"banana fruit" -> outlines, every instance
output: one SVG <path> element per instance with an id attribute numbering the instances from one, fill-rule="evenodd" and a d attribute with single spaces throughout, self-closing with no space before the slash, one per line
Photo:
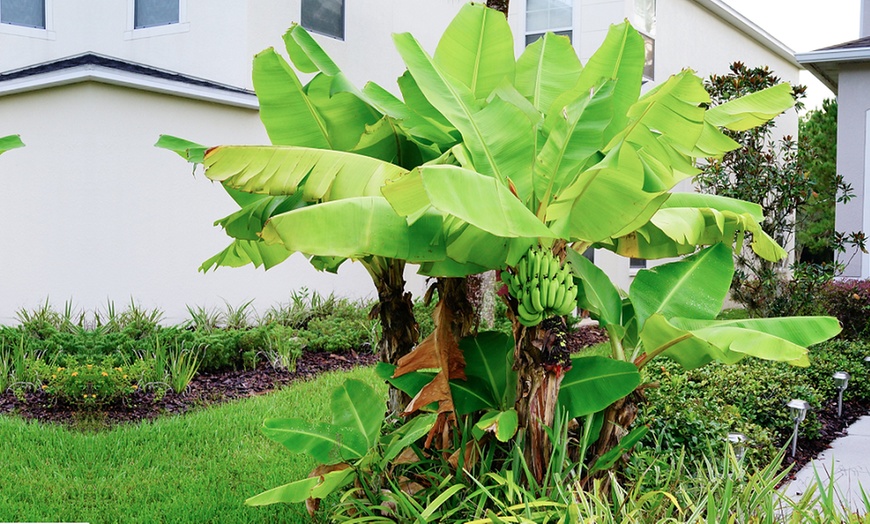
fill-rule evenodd
<path id="1" fill-rule="evenodd" d="M 513 272 L 505 271 L 501 272 L 501 279 L 507 285 L 509 293 L 518 300 L 517 312 L 520 323 L 528 327 L 534 326 L 552 316 L 562 316 L 570 314 L 576 307 L 577 288 L 568 265 L 562 265 L 559 259 L 554 256 L 550 250 L 534 247 L 521 258 Z"/>

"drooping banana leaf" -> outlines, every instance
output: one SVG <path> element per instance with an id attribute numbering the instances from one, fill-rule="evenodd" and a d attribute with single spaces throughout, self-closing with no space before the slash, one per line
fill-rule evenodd
<path id="1" fill-rule="evenodd" d="M 256 268 L 262 266 L 267 270 L 285 261 L 292 253 L 281 244 L 268 245 L 263 240 L 234 240 L 227 248 L 203 262 L 198 270 L 204 273 L 219 267 L 242 267 L 252 263 Z"/>
<path id="2" fill-rule="evenodd" d="M 259 234 L 266 222 L 271 216 L 287 212 L 308 205 L 301 199 L 302 193 L 300 192 L 290 196 L 268 196 L 256 195 L 262 197 L 244 206 L 237 211 L 215 222 L 215 226 L 219 224 L 230 237 L 241 240 L 260 240 Z"/>
<path id="3" fill-rule="evenodd" d="M 723 244 L 716 244 L 682 260 L 639 271 L 631 285 L 629 293 L 641 331 L 646 320 L 655 313 L 662 313 L 666 318 L 679 317 L 707 319 L 714 319 L 720 311 L 729 290 L 734 270 L 733 252 Z"/>
<path id="4" fill-rule="evenodd" d="M 158 140 L 155 144 L 155 147 L 166 149 L 176 153 L 189 162 L 196 164 L 202 164 L 207 147 L 197 143 L 181 138 L 165 134 L 159 136 Z"/>
<path id="5" fill-rule="evenodd" d="M 9 136 L 0 137 L 0 154 L 9 150 L 17 148 L 24 147 L 24 144 L 21 140 L 19 135 L 7 135 Z"/>
<path id="6" fill-rule="evenodd" d="M 209 150 L 204 159 L 205 173 L 209 179 L 219 181 L 225 185 L 242 191 L 275 195 L 293 195 L 301 187 L 304 200 L 309 202 L 378 195 L 385 182 L 399 177 L 408 172 L 399 166 L 361 155 L 329 150 L 283 146 L 222 146 Z"/>
<path id="7" fill-rule="evenodd" d="M 272 217 L 263 229 L 262 238 L 268 243 L 281 243 L 288 251 L 347 258 L 359 259 L 371 255 L 404 260 L 410 262 L 440 260 L 446 256 L 440 215 L 425 214 L 412 225 L 396 214 L 383 197 L 359 197 L 327 202 L 299 209 Z"/>
<path id="8" fill-rule="evenodd" d="M 332 471 L 320 475 L 312 476 L 271 489 L 245 500 L 245 504 L 249 506 L 259 506 L 280 503 L 299 503 L 311 498 L 322 498 L 336 490 L 352 482 L 356 477 L 357 473 L 351 467 Z"/>
<path id="9" fill-rule="evenodd" d="M 505 81 L 513 83 L 516 69 L 513 41 L 510 28 L 502 14 L 497 11 L 486 8 L 483 4 L 465 3 L 445 30 L 438 44 L 433 57 L 434 63 L 447 75 L 467 87 L 476 99 L 486 99 L 498 85 Z"/>
<path id="10" fill-rule="evenodd" d="M 356 95 L 349 92 L 333 92 L 335 82 L 337 78 L 328 76 L 323 73 L 318 73 L 304 88 L 305 93 L 323 120 L 329 135 L 331 145 L 333 150 L 347 151 L 351 149 L 358 143 L 360 138 L 365 131 L 367 125 L 372 125 L 380 119 L 382 115 Z"/>
<path id="11" fill-rule="evenodd" d="M 734 131 L 744 131 L 753 127 L 766 123 L 794 105 L 791 86 L 785 82 L 775 86 L 749 94 L 709 109 L 706 116 L 707 121 L 715 126 L 725 127 Z"/>

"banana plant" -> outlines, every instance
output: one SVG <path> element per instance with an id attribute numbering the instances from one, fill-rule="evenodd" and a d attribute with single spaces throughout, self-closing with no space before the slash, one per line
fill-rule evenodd
<path id="1" fill-rule="evenodd" d="M 291 452 L 307 455 L 319 463 L 308 477 L 271 489 L 246 500 L 247 505 L 255 506 L 279 503 L 305 503 L 312 517 L 321 499 L 367 475 L 369 483 L 374 472 L 382 473 L 399 454 L 429 432 L 435 421 L 435 415 L 417 417 L 410 422 L 389 433 L 383 434 L 384 410 L 368 408 L 382 403 L 382 397 L 362 381 L 349 379 L 334 391 L 331 398 L 332 423 L 314 423 L 300 419 L 267 419 L 261 429 L 266 436 L 288 448 Z"/>
<path id="2" fill-rule="evenodd" d="M 7 135 L 9 136 L 0 137 L 0 154 L 1 154 L 12 149 L 19 148 L 25 146 L 21 140 L 19 135 Z"/>

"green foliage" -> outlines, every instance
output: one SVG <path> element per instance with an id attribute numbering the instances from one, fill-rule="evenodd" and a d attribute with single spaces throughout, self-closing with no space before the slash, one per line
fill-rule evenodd
<path id="1" fill-rule="evenodd" d="M 199 354 L 195 349 L 189 348 L 185 348 L 182 344 L 176 343 L 167 350 L 165 350 L 165 369 L 168 382 L 173 391 L 177 393 L 181 393 L 186 390 L 189 384 L 199 369 L 201 362 Z"/>
<path id="2" fill-rule="evenodd" d="M 94 364 L 90 360 L 68 361 L 66 366 L 55 366 L 40 359 L 30 361 L 29 365 L 32 374 L 39 377 L 42 391 L 57 397 L 69 404 L 87 409 L 110 403 L 138 389 L 140 377 L 150 372 L 146 361 L 138 360 L 126 366 L 119 366 L 114 358 L 106 357 Z"/>
<path id="3" fill-rule="evenodd" d="M 805 205 L 799 209 L 798 228 L 796 239 L 801 260 L 817 262 L 833 262 L 832 238 L 835 232 L 835 204 L 843 182 L 836 169 L 837 143 L 837 111 L 838 107 L 836 99 L 824 99 L 821 107 L 808 112 L 799 120 L 799 141 L 798 160 L 810 180 L 814 181 L 813 192 Z"/>

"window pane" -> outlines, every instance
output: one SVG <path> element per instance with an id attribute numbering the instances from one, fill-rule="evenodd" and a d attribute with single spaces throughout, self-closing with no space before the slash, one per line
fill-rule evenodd
<path id="1" fill-rule="evenodd" d="M 340 39 L 344 39 L 344 0 L 302 0 L 301 9 L 301 25 L 306 29 L 329 36 Z"/>
<path id="2" fill-rule="evenodd" d="M 135 20 L 134 27 L 137 29 L 177 23 L 179 22 L 179 0 L 135 0 Z"/>
<path id="3" fill-rule="evenodd" d="M 550 0 L 528 0 L 526 7 L 526 11 L 545 10 L 550 7 Z"/>
<path id="4" fill-rule="evenodd" d="M 41 28 L 45 28 L 45 5 L 44 0 L 0 0 L 0 23 L 10 24 L 28 27 Z"/>
<path id="5" fill-rule="evenodd" d="M 634 0 L 634 9 L 631 22 L 635 28 L 644 33 L 651 36 L 655 36 L 656 4 L 656 0 Z"/>
<path id="6" fill-rule="evenodd" d="M 630 258 L 630 268 L 633 269 L 643 269 L 647 267 L 647 260 L 638 258 Z"/>
<path id="7" fill-rule="evenodd" d="M 550 27 L 548 21 L 548 11 L 537 11 L 535 12 L 528 12 L 526 22 L 526 32 L 532 32 L 545 31 Z"/>
<path id="8" fill-rule="evenodd" d="M 650 80 L 654 80 L 655 50 L 655 40 L 647 35 L 642 35 L 645 46 L 645 60 L 643 74 L 644 77 Z"/>
<path id="9" fill-rule="evenodd" d="M 559 9 L 554 9 L 550 11 L 550 19 L 549 28 L 559 28 L 572 27 L 572 8 L 561 8 Z"/>

